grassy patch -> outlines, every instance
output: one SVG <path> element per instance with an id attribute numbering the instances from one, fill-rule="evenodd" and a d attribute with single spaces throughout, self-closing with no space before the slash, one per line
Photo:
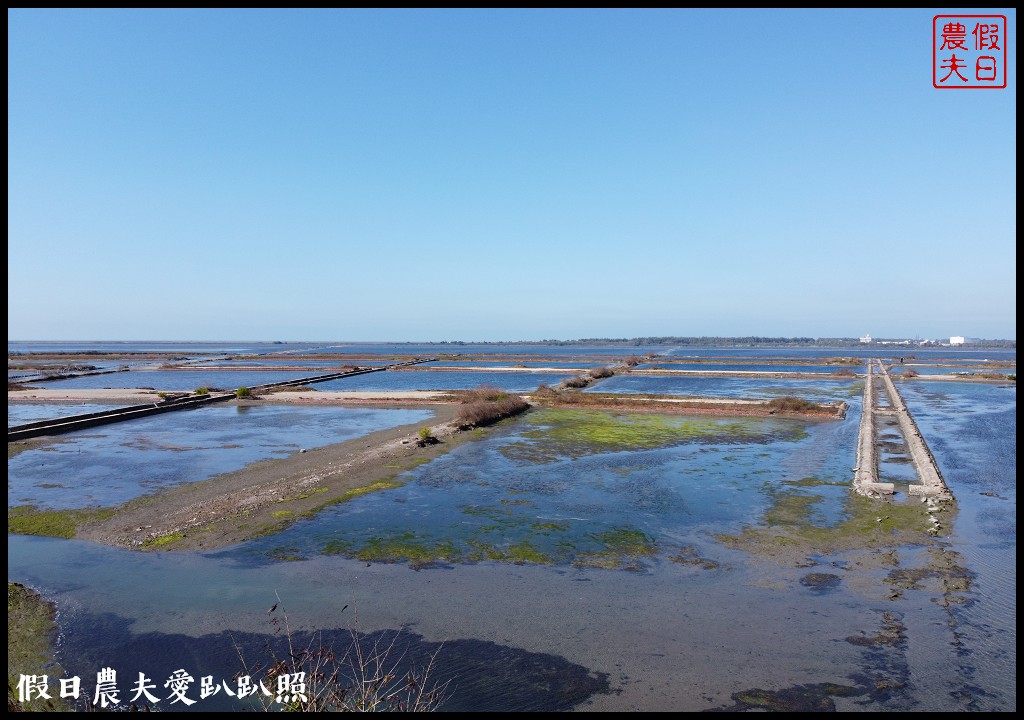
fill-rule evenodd
<path id="1" fill-rule="evenodd" d="M 186 537 L 183 533 L 168 533 L 152 538 L 148 539 L 143 542 L 141 547 L 145 549 L 163 547 L 182 540 Z"/>
<path id="2" fill-rule="evenodd" d="M 103 520 L 112 516 L 116 510 L 109 508 L 95 508 L 60 510 L 41 510 L 32 505 L 23 505 L 8 509 L 8 534 L 32 535 L 63 538 L 74 538 L 78 527 L 92 521 Z"/>
<path id="3" fill-rule="evenodd" d="M 666 447 L 691 442 L 753 442 L 764 441 L 781 434 L 787 439 L 795 440 L 804 436 L 805 432 L 798 424 L 780 427 L 776 425 L 769 426 L 762 419 L 726 419 L 707 417 L 690 417 L 644 413 L 613 413 L 601 411 L 569 409 L 547 409 L 530 415 L 527 421 L 534 428 L 521 433 L 521 440 L 507 444 L 500 449 L 508 458 L 530 462 L 550 462 L 565 457 L 578 457 L 595 454 Z"/>
<path id="4" fill-rule="evenodd" d="M 55 620 L 56 612 L 52 604 L 45 601 L 35 592 L 18 583 L 8 582 L 8 664 L 9 712 L 12 697 L 16 700 L 19 675 L 37 675 L 48 674 L 51 678 L 63 676 L 63 671 L 53 660 L 53 644 L 56 639 L 57 631 Z M 37 711 L 58 711 L 67 709 L 65 703 L 58 698 L 51 684 L 50 693 L 55 699 L 34 698 L 25 704 L 18 704 L 18 710 Z"/>
<path id="5" fill-rule="evenodd" d="M 727 546 L 789 564 L 812 554 L 828 554 L 847 550 L 888 548 L 911 544 L 929 545 L 932 540 L 928 532 L 933 527 L 925 504 L 914 502 L 903 504 L 881 502 L 849 492 L 844 501 L 844 518 L 833 524 L 817 524 L 811 520 L 816 505 L 825 499 L 821 496 L 788 489 L 775 493 L 760 523 L 746 527 L 736 535 L 719 535 L 715 538 Z M 952 512 L 952 505 L 943 507 L 939 514 Z"/>
<path id="6" fill-rule="evenodd" d="M 355 498 L 375 492 L 385 490 L 401 487 L 403 483 L 392 480 L 381 480 L 365 486 L 347 490 L 330 502 L 335 503 L 347 502 Z"/>

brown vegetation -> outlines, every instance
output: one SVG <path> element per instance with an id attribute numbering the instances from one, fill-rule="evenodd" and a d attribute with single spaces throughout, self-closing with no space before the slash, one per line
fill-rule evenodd
<path id="1" fill-rule="evenodd" d="M 596 379 L 601 379 L 613 376 L 615 371 L 611 367 L 605 366 L 590 369 L 588 373 L 591 378 Z"/>
<path id="2" fill-rule="evenodd" d="M 905 379 L 909 379 L 913 378 L 918 377 L 919 373 L 913 369 L 907 368 L 901 373 L 901 377 Z"/>
<path id="3" fill-rule="evenodd" d="M 817 411 L 823 409 L 821 405 L 804 399 L 792 396 L 787 396 L 770 400 L 767 404 L 770 412 L 775 413 L 779 412 L 788 413 L 804 413 Z"/>
<path id="4" fill-rule="evenodd" d="M 518 395 L 510 394 L 499 388 L 491 386 L 482 386 L 473 390 L 469 390 L 462 394 L 463 404 L 458 408 L 456 420 L 460 428 L 465 428 L 489 425 L 501 419 L 518 414 L 529 408 L 529 403 Z"/>
<path id="5" fill-rule="evenodd" d="M 589 377 L 583 375 L 579 375 L 565 380 L 560 384 L 560 387 L 570 389 L 579 389 L 587 387 L 591 383 L 592 379 Z"/>

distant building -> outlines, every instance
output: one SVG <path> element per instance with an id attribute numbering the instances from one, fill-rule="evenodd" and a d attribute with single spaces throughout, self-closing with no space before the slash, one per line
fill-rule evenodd
<path id="1" fill-rule="evenodd" d="M 872 337 L 868 334 L 860 338 L 860 342 L 866 344 L 873 342 L 873 341 Z"/>
<path id="2" fill-rule="evenodd" d="M 961 345 L 965 344 L 965 337 L 961 336 L 951 336 L 949 341 L 949 345 L 953 346 Z"/>

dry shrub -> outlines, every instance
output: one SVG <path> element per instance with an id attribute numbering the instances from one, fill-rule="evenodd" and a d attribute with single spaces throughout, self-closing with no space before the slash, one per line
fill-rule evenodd
<path id="1" fill-rule="evenodd" d="M 519 396 L 492 386 L 483 386 L 465 392 L 463 404 L 457 410 L 457 421 L 459 426 L 464 428 L 491 424 L 501 419 L 523 412 L 529 407 L 529 403 L 524 400 Z"/>
<path id="2" fill-rule="evenodd" d="M 782 412 L 799 413 L 811 411 L 823 411 L 826 409 L 815 403 L 801 398 L 789 396 L 773 399 L 766 404 L 769 410 L 775 412 Z"/>
<path id="3" fill-rule="evenodd" d="M 591 382 L 590 378 L 581 375 L 566 379 L 561 383 L 561 387 L 577 389 L 587 387 Z"/>
<path id="4" fill-rule="evenodd" d="M 912 379 L 910 378 L 918 377 L 919 373 L 917 371 L 908 368 L 901 373 L 901 377 L 905 379 Z"/>
<path id="5" fill-rule="evenodd" d="M 264 687 L 278 690 L 277 697 L 254 694 L 264 711 L 312 712 L 434 712 L 449 697 L 448 682 L 435 682 L 432 675 L 440 648 L 428 657 L 425 667 L 411 667 L 400 644 L 401 633 L 366 637 L 351 629 L 349 648 L 336 651 L 333 645 L 324 643 L 322 632 L 311 634 L 306 645 L 300 644 L 300 635 L 291 629 L 287 614 L 277 601 L 268 612 L 275 636 L 282 638 L 286 644 L 279 652 L 269 641 L 265 646 L 266 659 L 251 666 L 243 656 L 241 648 L 235 646 L 245 674 L 262 678 Z"/>
<path id="6" fill-rule="evenodd" d="M 850 378 L 851 377 L 856 377 L 856 373 L 851 369 L 847 368 L 843 368 L 832 372 L 832 375 L 838 377 Z"/>
<path id="7" fill-rule="evenodd" d="M 588 373 L 591 378 L 596 379 L 601 379 L 613 376 L 615 372 L 610 367 L 606 366 L 599 367 L 590 369 Z"/>

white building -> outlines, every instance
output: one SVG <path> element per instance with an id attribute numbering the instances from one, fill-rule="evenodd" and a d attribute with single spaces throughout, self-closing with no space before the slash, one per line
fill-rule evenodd
<path id="1" fill-rule="evenodd" d="M 859 339 L 861 343 L 867 344 L 872 342 L 873 341 L 872 337 L 868 334 Z"/>
<path id="2" fill-rule="evenodd" d="M 963 345 L 965 342 L 965 337 L 961 336 L 951 336 L 948 343 L 952 346 Z"/>

